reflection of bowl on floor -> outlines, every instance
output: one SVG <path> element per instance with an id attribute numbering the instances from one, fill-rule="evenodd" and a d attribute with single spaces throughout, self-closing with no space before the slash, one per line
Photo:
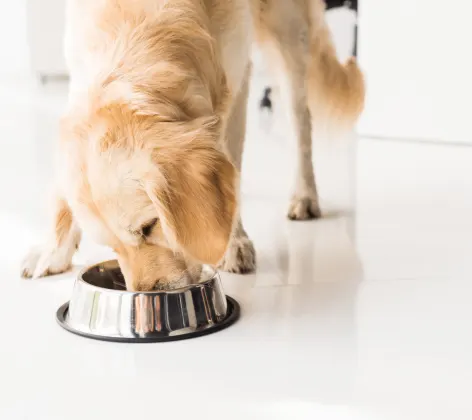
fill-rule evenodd
<path id="1" fill-rule="evenodd" d="M 127 292 L 123 277 L 117 261 L 108 261 L 91 267 L 83 271 L 76 280 L 71 300 L 57 310 L 57 319 L 60 325 L 70 332 L 91 338 L 109 341 L 145 342 L 169 341 L 194 337 L 218 331 L 234 323 L 239 318 L 239 306 L 237 302 L 224 294 L 218 273 L 209 267 L 204 267 L 199 282 L 182 288 L 167 291 L 145 292 Z"/>

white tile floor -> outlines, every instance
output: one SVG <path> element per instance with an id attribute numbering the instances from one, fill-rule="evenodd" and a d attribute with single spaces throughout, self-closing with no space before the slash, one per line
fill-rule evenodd
<path id="1" fill-rule="evenodd" d="M 136 345 L 101 343 L 74 336 L 55 325 L 55 311 L 70 295 L 74 273 L 36 281 L 20 280 L 18 262 L 28 247 L 42 237 L 45 198 L 52 171 L 51 149 L 57 136 L 56 121 L 64 100 L 64 86 L 39 87 L 5 82 L 0 85 L 0 230 L 0 269 L 2 290 L 0 300 L 0 419 L 5 420 L 72 420 L 164 418 L 181 419 L 401 419 L 472 419 L 472 257 L 472 170 L 472 148 L 353 139 L 332 141 L 316 138 L 316 166 L 326 217 L 318 222 L 290 223 L 284 217 L 291 183 L 293 146 L 283 123 L 257 113 L 257 100 L 262 86 L 258 82 L 250 106 L 250 122 L 243 181 L 243 217 L 258 250 L 259 269 L 256 275 L 242 276 L 222 274 L 226 292 L 241 301 L 243 318 L 232 328 L 204 338 L 166 344 Z M 86 240 L 76 260 L 77 267 L 108 257 L 110 252 Z"/>

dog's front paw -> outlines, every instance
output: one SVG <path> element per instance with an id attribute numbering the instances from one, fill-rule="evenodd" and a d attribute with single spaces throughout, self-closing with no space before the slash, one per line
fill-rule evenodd
<path id="1" fill-rule="evenodd" d="M 295 196 L 291 201 L 288 213 L 288 218 L 291 220 L 306 220 L 320 218 L 321 216 L 321 211 L 319 205 L 318 200 L 316 196 Z"/>
<path id="2" fill-rule="evenodd" d="M 37 278 L 62 273 L 70 269 L 71 265 L 72 255 L 64 249 L 54 247 L 50 248 L 46 247 L 38 247 L 32 249 L 23 260 L 21 266 L 21 274 L 23 278 Z"/>
<path id="3" fill-rule="evenodd" d="M 256 267 L 256 254 L 254 246 L 251 240 L 246 236 L 242 236 L 233 238 L 227 250 L 224 258 L 220 264 L 219 268 L 230 273 L 245 274 L 253 272 Z"/>

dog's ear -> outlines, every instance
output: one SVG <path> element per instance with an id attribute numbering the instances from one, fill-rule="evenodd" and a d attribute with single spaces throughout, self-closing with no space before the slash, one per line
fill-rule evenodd
<path id="1" fill-rule="evenodd" d="M 236 169 L 224 154 L 205 142 L 200 142 L 196 139 L 176 150 L 166 158 L 161 154 L 158 165 L 161 181 L 153 186 L 149 195 L 157 208 L 163 230 L 169 242 L 192 258 L 202 263 L 217 264 L 223 257 L 229 242 L 237 209 L 237 198 L 236 194 L 238 178 Z M 159 150 L 155 150 L 155 154 L 160 155 Z"/>

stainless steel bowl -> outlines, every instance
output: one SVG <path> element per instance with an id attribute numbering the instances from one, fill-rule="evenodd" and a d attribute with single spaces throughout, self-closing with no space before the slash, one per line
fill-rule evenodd
<path id="1" fill-rule="evenodd" d="M 117 261 L 107 261 L 88 268 L 80 273 L 75 283 L 71 300 L 59 308 L 56 315 L 60 325 L 70 332 L 91 338 L 110 341 L 139 342 L 149 342 L 168 341 L 195 337 L 215 332 L 227 327 L 238 319 L 240 310 L 237 301 L 224 295 L 220 279 L 218 273 L 209 267 L 204 267 L 199 282 L 182 288 L 167 291 L 145 292 L 126 292 L 125 282 Z"/>

